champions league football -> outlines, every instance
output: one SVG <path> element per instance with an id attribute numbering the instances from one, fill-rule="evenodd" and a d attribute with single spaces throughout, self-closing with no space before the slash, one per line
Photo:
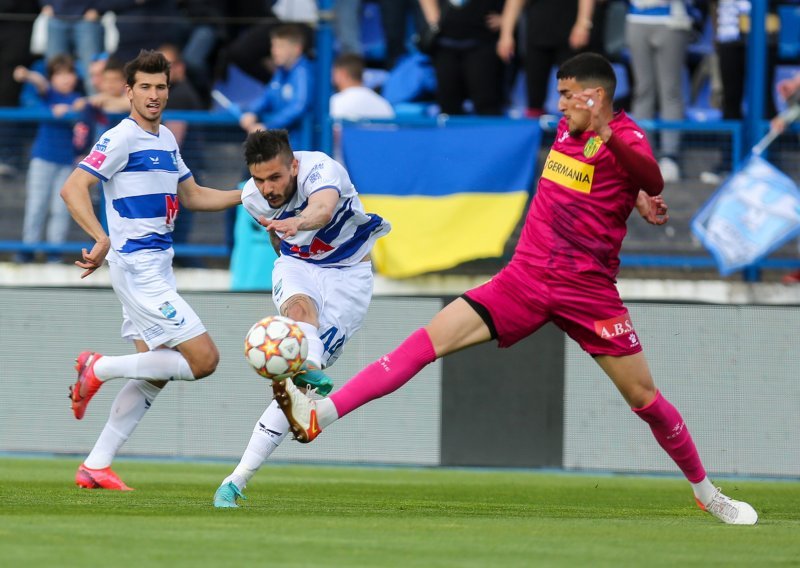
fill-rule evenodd
<path id="1" fill-rule="evenodd" d="M 245 356 L 248 362 L 260 376 L 274 380 L 282 380 L 295 374 L 300 370 L 308 355 L 308 340 L 296 322 L 288 318 L 280 316 L 269 316 L 260 320 L 251 327 L 245 338 Z"/>

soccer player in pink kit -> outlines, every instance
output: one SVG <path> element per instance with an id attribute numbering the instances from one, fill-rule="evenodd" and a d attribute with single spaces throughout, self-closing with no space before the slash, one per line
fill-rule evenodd
<path id="1" fill-rule="evenodd" d="M 690 481 L 698 506 L 727 524 L 756 524 L 759 515 L 749 504 L 727 498 L 708 478 L 688 429 L 679 413 L 656 388 L 631 319 L 614 283 L 619 268 L 619 251 L 626 232 L 626 221 L 635 206 L 645 219 L 654 224 L 666 222 L 666 206 L 659 196 L 664 184 L 659 168 L 642 130 L 623 112 L 614 113 L 612 103 L 617 80 L 609 62 L 597 54 L 583 53 L 563 63 L 558 72 L 559 110 L 563 113 L 512 261 L 487 283 L 469 291 L 442 309 L 429 324 L 413 333 L 400 346 L 361 371 L 327 399 L 315 401 L 298 390 L 290 379 L 272 384 L 275 394 L 299 442 L 309 442 L 330 424 L 364 404 L 395 391 L 437 358 L 495 338 L 501 348 L 510 346 L 552 321 L 589 353 L 609 377 L 636 414 L 649 425 L 656 440 Z"/>

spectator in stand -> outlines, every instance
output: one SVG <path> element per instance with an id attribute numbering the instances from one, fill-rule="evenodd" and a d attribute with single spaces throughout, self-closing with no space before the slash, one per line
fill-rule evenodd
<path id="1" fill-rule="evenodd" d="M 771 120 L 770 125 L 771 130 L 779 133 L 783 133 L 787 127 L 800 118 L 800 71 L 793 76 L 778 83 L 777 87 L 779 95 L 787 102 L 787 108 Z M 781 280 L 783 284 L 800 284 L 800 268 L 783 276 Z M 798 250 L 800 250 L 800 241 L 798 241 Z"/>
<path id="2" fill-rule="evenodd" d="M 226 31 L 223 19 L 226 15 L 226 0 L 183 0 L 183 9 L 191 24 L 191 30 L 186 43 L 180 53 L 180 66 L 185 68 L 185 76 L 205 103 L 210 102 L 210 92 L 212 88 L 212 74 L 214 53 L 226 38 Z"/>
<path id="3" fill-rule="evenodd" d="M 130 112 L 130 103 L 125 90 L 126 81 L 123 62 L 115 58 L 109 58 L 105 60 L 99 83 L 99 88 L 97 93 L 86 98 L 86 103 L 105 114 L 124 114 Z M 104 128 L 109 128 L 107 116 L 103 124 Z"/>
<path id="4" fill-rule="evenodd" d="M 16 66 L 29 66 L 33 59 L 30 49 L 33 21 L 40 8 L 35 0 L 0 0 L 0 12 L 17 17 L 0 20 L 0 107 L 17 107 L 20 103 L 21 84 L 10 79 Z M 18 173 L 19 151 L 6 144 L 0 144 L 0 177 L 13 177 Z M 12 140 L 18 138 L 17 125 L 12 122 L 0 121 L 0 140 Z"/>
<path id="5" fill-rule="evenodd" d="M 202 101 L 201 97 L 187 79 L 187 69 L 181 57 L 181 53 L 176 45 L 166 44 L 158 48 L 170 64 L 169 106 L 173 110 L 204 110 L 205 106 Z M 192 131 L 189 123 L 185 121 L 173 120 L 167 120 L 163 123 L 174 135 L 182 156 L 192 163 L 192 171 L 197 182 L 202 185 L 205 162 L 203 158 L 203 141 L 199 133 Z M 188 243 L 193 221 L 194 212 L 187 208 L 181 208 L 179 213 L 180 222 L 175 224 L 173 232 L 173 244 L 179 245 Z M 204 268 L 204 263 L 196 257 L 177 254 L 172 262 L 176 266 L 195 268 Z"/>
<path id="6" fill-rule="evenodd" d="M 407 53 L 409 21 L 413 28 L 420 28 L 424 23 L 417 0 L 379 0 L 381 12 L 381 19 L 386 46 L 386 69 L 392 69 L 400 58 Z M 459 2 L 463 5 L 467 2 Z"/>
<path id="7" fill-rule="evenodd" d="M 371 119 L 392 119 L 395 115 L 394 110 L 389 102 L 373 90 L 363 85 L 363 75 L 365 63 L 361 56 L 354 54 L 343 54 L 338 57 L 333 65 L 332 80 L 337 92 L 330 98 L 330 117 L 337 119 L 348 120 Z"/>
<path id="8" fill-rule="evenodd" d="M 687 49 L 692 39 L 694 25 L 703 19 L 691 0 L 631 0 L 627 18 L 626 37 L 632 61 L 634 92 L 632 104 L 632 114 L 637 119 L 684 120 L 685 101 L 683 94 L 683 86 Z M 678 182 L 681 176 L 679 164 L 680 132 L 676 130 L 665 130 L 660 133 L 659 156 L 659 166 L 665 182 Z"/>
<path id="9" fill-rule="evenodd" d="M 364 60 L 361 56 L 354 54 L 343 54 L 338 57 L 333 65 L 332 80 L 337 92 L 331 97 L 330 102 L 329 115 L 336 120 L 385 119 L 392 119 L 396 116 L 392 105 L 383 97 L 363 84 Z M 337 121 L 334 125 L 334 158 L 338 161 L 344 163 L 344 158 L 341 149 L 341 126 Z"/>
<path id="10" fill-rule="evenodd" d="M 46 240 L 48 244 L 59 245 L 66 241 L 71 216 L 59 192 L 74 166 L 75 154 L 72 143 L 73 131 L 70 124 L 43 122 L 39 127 L 31 152 L 32 157 L 28 168 L 25 211 L 23 226 L 23 243 L 33 244 L 41 241 L 46 227 Z M 14 70 L 13 77 L 18 82 L 30 82 L 35 86 L 43 101 L 50 109 L 54 117 L 61 117 L 71 110 L 73 105 L 80 97 L 78 90 L 78 77 L 72 56 L 62 54 L 53 57 L 48 63 L 47 77 L 20 65 Z M 15 261 L 21 263 L 31 262 L 34 256 L 30 251 L 16 254 Z M 48 262 L 61 262 L 61 254 L 48 253 Z"/>
<path id="11" fill-rule="evenodd" d="M 716 8 L 715 47 L 722 86 L 722 119 L 741 120 L 744 96 L 747 41 L 750 26 L 749 17 L 752 3 L 748 0 L 718 0 Z M 776 2 L 769 0 L 766 26 L 768 35 L 767 54 L 767 81 L 765 85 L 765 116 L 774 116 L 776 112 L 772 90 L 775 80 L 775 68 L 777 60 L 777 32 L 780 25 L 776 11 Z M 731 170 L 731 164 L 727 161 L 722 161 L 700 174 L 700 181 L 712 185 L 719 185 Z"/>
<path id="12" fill-rule="evenodd" d="M 583 49 L 588 45 L 592 28 L 595 0 L 539 0 L 528 3 L 527 0 L 506 0 L 502 13 L 499 39 L 497 43 L 497 54 L 505 62 L 510 62 L 516 51 L 515 32 L 521 12 L 525 9 L 525 46 L 523 60 L 526 80 L 527 102 L 526 117 L 535 118 L 543 115 L 552 68 L 559 65 Z"/>
<path id="13" fill-rule="evenodd" d="M 90 67 L 90 78 L 94 81 L 97 92 L 93 95 L 78 100 L 74 105 L 74 109 L 80 112 L 80 117 L 73 129 L 73 145 L 77 155 L 84 155 L 90 151 L 94 141 L 99 140 L 101 134 L 112 127 L 130 111 L 130 101 L 126 94 L 126 79 L 123 63 L 115 58 L 106 56 L 103 60 L 91 64 L 95 67 L 99 63 L 102 67 L 98 79 L 92 71 L 94 67 Z M 105 208 L 105 196 L 103 191 L 93 193 L 92 197 L 98 219 L 106 230 L 107 222 Z M 102 186 L 102 181 L 98 183 Z"/>
<path id="14" fill-rule="evenodd" d="M 265 41 L 265 37 L 269 37 L 271 30 L 280 24 L 271 8 L 263 2 L 250 2 L 246 0 L 227 4 L 227 16 L 238 20 L 256 22 L 246 27 L 239 24 L 231 24 L 227 30 L 227 36 L 232 38 L 229 44 L 223 47 L 218 62 L 220 70 L 217 74 L 225 78 L 228 65 L 234 65 L 253 78 L 263 83 L 268 83 L 271 79 L 273 70 L 270 61 L 270 42 Z"/>
<path id="15" fill-rule="evenodd" d="M 164 43 L 175 43 L 183 45 L 190 32 L 190 25 L 178 7 L 178 0 L 102 0 L 106 9 L 115 13 L 117 17 L 116 24 L 119 35 L 119 43 L 114 57 L 122 61 L 129 61 L 137 57 L 142 49 L 153 50 Z"/>
<path id="16" fill-rule="evenodd" d="M 88 78 L 89 68 L 94 58 L 103 51 L 104 43 L 104 30 L 100 22 L 101 10 L 104 3 L 102 0 L 47 0 L 43 3 L 42 14 L 49 16 L 47 27 L 47 43 L 45 55 L 47 61 L 58 55 L 65 54 L 71 55 L 77 59 L 78 63 L 79 76 Z M 92 83 L 88 80 L 85 86 L 88 94 L 94 94 Z"/>
<path id="17" fill-rule="evenodd" d="M 503 63 L 496 52 L 500 23 L 500 15 L 503 10 L 504 0 L 474 0 L 457 6 L 446 0 L 419 0 L 429 29 L 437 32 L 434 50 L 432 56 L 437 79 L 436 99 L 442 113 L 450 115 L 465 114 L 464 102 L 470 100 L 477 115 L 501 115 L 503 111 Z"/>
<path id="18" fill-rule="evenodd" d="M 271 30 L 271 53 L 275 71 L 272 80 L 266 88 L 261 98 L 250 111 L 243 114 L 240 120 L 240 126 L 247 132 L 270 129 L 288 129 L 292 147 L 304 149 L 301 145 L 303 120 L 312 110 L 312 100 L 314 88 L 314 77 L 311 63 L 304 55 L 306 33 L 300 26 L 293 24 L 286 24 Z"/>
<path id="19" fill-rule="evenodd" d="M 361 0 L 335 0 L 334 5 L 334 9 L 336 17 L 334 21 L 335 32 L 338 42 L 339 54 L 345 54 L 350 53 L 362 55 L 363 51 L 360 36 L 360 32 Z"/>
<path id="20" fill-rule="evenodd" d="M 100 52 L 94 56 L 89 64 L 87 71 L 87 81 L 84 82 L 87 93 L 96 93 L 100 91 L 103 78 L 103 73 L 109 56 L 107 52 Z"/>

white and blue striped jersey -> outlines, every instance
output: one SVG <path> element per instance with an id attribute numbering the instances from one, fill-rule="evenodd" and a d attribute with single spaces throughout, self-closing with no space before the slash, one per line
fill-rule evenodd
<path id="1" fill-rule="evenodd" d="M 243 186 L 242 203 L 250 215 L 257 220 L 261 215 L 268 219 L 286 219 L 298 215 L 307 207 L 309 196 L 323 189 L 332 188 L 338 191 L 340 197 L 330 222 L 320 229 L 299 231 L 296 235 L 285 237 L 281 232 L 281 254 L 303 260 L 317 265 L 333 267 L 355 265 L 369 253 L 377 239 L 392 230 L 390 224 L 378 215 L 365 213 L 357 192 L 344 167 L 322 152 L 293 152 L 299 163 L 296 194 L 280 208 L 272 209 L 259 191 L 252 178 Z"/>
<path id="2" fill-rule="evenodd" d="M 158 135 L 145 131 L 131 118 L 126 118 L 113 128 L 104 133 L 88 155 L 78 166 L 101 180 L 106 200 L 106 213 L 112 249 L 121 254 L 128 254 L 146 250 L 169 250 L 172 246 L 172 233 L 179 208 L 177 189 L 179 183 L 193 175 L 182 160 L 177 143 L 171 131 L 161 124 Z"/>

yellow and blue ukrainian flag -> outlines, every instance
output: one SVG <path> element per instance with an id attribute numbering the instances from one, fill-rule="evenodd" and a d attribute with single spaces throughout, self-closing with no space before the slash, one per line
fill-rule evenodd
<path id="1" fill-rule="evenodd" d="M 445 126 L 411 126 L 380 124 L 346 124 L 343 129 L 342 144 L 344 160 L 366 210 L 387 219 L 393 226 L 391 234 L 378 240 L 373 251 L 373 261 L 379 273 L 389 277 L 402 278 L 450 268 L 469 260 L 502 256 L 504 246 L 523 213 L 533 179 L 541 135 L 537 121 L 466 120 L 462 123 L 452 118 Z"/>

